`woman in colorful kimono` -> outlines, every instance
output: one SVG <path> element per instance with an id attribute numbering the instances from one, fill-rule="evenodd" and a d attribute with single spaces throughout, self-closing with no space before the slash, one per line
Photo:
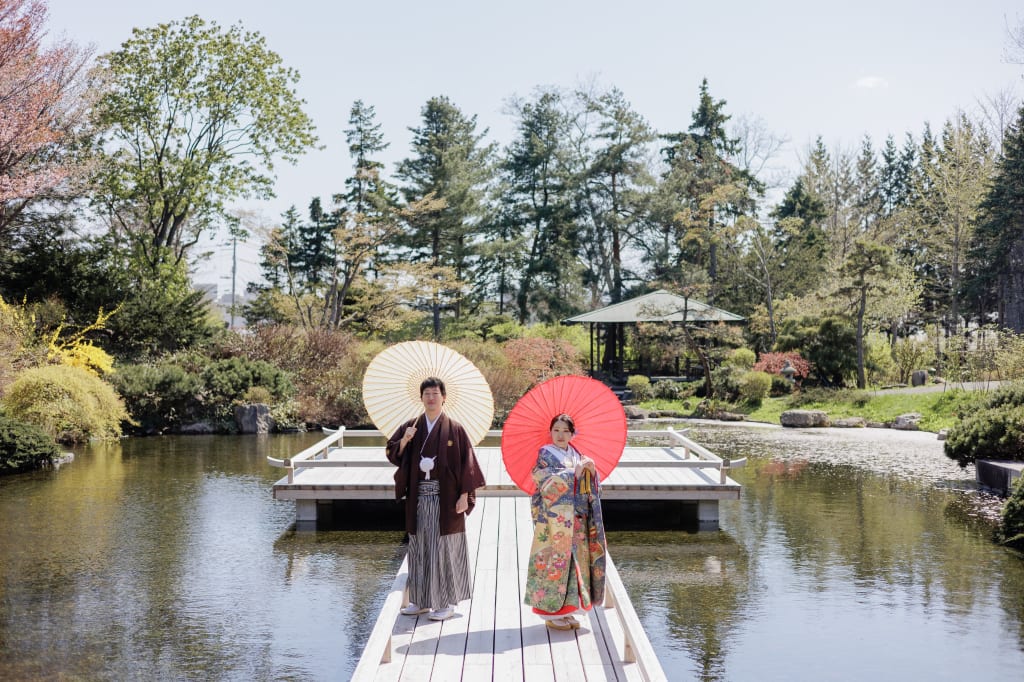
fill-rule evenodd
<path id="1" fill-rule="evenodd" d="M 599 497 L 599 481 L 593 460 L 575 450 L 569 442 L 575 434 L 575 424 L 567 414 L 555 416 L 550 425 L 551 444 L 541 447 L 532 475 L 537 488 L 531 499 L 534 528 L 524 602 L 546 622 L 547 627 L 558 630 L 579 629 L 580 623 L 572 614 L 578 610 L 588 611 L 604 598 L 606 542 Z"/>

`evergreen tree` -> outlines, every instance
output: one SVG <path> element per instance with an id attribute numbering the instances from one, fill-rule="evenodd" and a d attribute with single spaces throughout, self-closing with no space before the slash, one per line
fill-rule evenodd
<path id="1" fill-rule="evenodd" d="M 432 196 L 445 202 L 443 208 L 431 214 L 418 214 L 416 222 L 412 223 L 403 243 L 413 260 L 427 263 L 436 268 L 449 267 L 458 282 L 472 280 L 476 239 L 480 233 L 483 213 L 482 196 L 490 174 L 491 145 L 483 145 L 485 133 L 477 133 L 476 116 L 466 117 L 446 96 L 429 99 L 422 111 L 422 126 L 412 129 L 414 156 L 401 161 L 397 175 L 405 183 L 401 190 L 408 204 L 413 204 Z M 456 320 L 461 316 L 462 288 L 454 283 L 431 296 L 434 336 L 440 338 L 442 297 L 448 300 Z"/>
<path id="2" fill-rule="evenodd" d="M 970 251 L 969 288 L 972 297 L 983 310 L 997 312 L 1000 325 L 1024 334 L 1024 107 L 1022 107 L 1015 122 L 1004 139 L 1004 154 L 997 162 L 991 186 L 981 204 L 981 218 L 973 238 Z"/>
<path id="3" fill-rule="evenodd" d="M 566 142 L 569 136 L 569 119 L 561 107 L 560 96 L 554 92 L 544 92 L 533 102 L 518 105 L 518 135 L 506 152 L 501 168 L 504 181 L 502 230 L 496 239 L 505 246 L 495 255 L 502 279 L 499 288 L 499 301 L 510 287 L 503 281 L 511 267 L 510 256 L 518 252 L 519 279 L 516 294 L 517 318 L 524 324 L 534 319 L 551 322 L 571 315 L 580 296 L 581 276 L 577 269 L 577 238 L 572 199 L 574 179 L 569 169 Z"/>

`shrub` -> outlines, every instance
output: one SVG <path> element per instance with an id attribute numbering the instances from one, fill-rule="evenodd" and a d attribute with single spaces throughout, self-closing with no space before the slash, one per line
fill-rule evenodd
<path id="1" fill-rule="evenodd" d="M 1011 493 L 1002 511 L 1001 540 L 1005 544 L 1024 550 L 1024 477 L 1018 477 Z"/>
<path id="2" fill-rule="evenodd" d="M 734 402 L 738 400 L 740 393 L 740 378 L 746 372 L 738 367 L 724 365 L 712 370 L 711 379 L 715 397 L 719 400 L 730 402 Z"/>
<path id="3" fill-rule="evenodd" d="M 750 370 L 753 366 L 757 358 L 754 352 L 747 348 L 737 348 L 732 351 L 723 364 L 737 367 L 746 370 Z"/>
<path id="4" fill-rule="evenodd" d="M 772 383 L 772 375 L 764 372 L 754 371 L 748 371 L 741 375 L 739 381 L 739 395 L 743 400 L 752 405 L 760 405 L 764 398 L 768 396 Z"/>
<path id="5" fill-rule="evenodd" d="M 571 374 L 581 374 L 583 370 L 582 356 L 572 343 L 563 339 L 551 339 L 536 337 L 528 337 L 509 341 L 504 345 L 503 350 L 510 364 L 524 374 L 528 381 L 528 386 L 532 386 L 544 380 L 555 376 Z"/>
<path id="6" fill-rule="evenodd" d="M 810 364 L 797 352 L 780 352 L 762 353 L 757 362 L 752 365 L 751 370 L 759 371 L 774 375 L 780 375 L 782 369 L 788 360 L 790 366 L 795 370 L 794 377 L 801 380 L 807 377 L 810 372 Z"/>
<path id="7" fill-rule="evenodd" d="M 126 406 L 134 421 L 132 431 L 138 433 L 159 433 L 179 426 L 184 422 L 200 419 L 203 415 L 203 405 L 199 400 L 203 385 L 197 376 L 188 372 L 178 364 L 160 363 L 161 364 L 128 365 L 121 367 L 118 373 L 111 377 L 111 381 L 125 401 Z"/>
<path id="8" fill-rule="evenodd" d="M 780 396 L 787 395 L 793 392 L 794 383 L 782 376 L 775 374 L 770 374 L 771 378 L 770 396 Z"/>
<path id="9" fill-rule="evenodd" d="M 274 398 L 269 389 L 263 386 L 252 386 L 246 390 L 239 400 L 244 404 L 262 404 L 271 405 L 275 403 Z"/>
<path id="10" fill-rule="evenodd" d="M 974 462 L 978 457 L 1007 460 L 1024 460 L 1024 406 L 1014 405 L 1000 405 L 971 413 L 950 429 L 944 445 L 945 455 L 956 460 L 962 468 Z"/>
<path id="11" fill-rule="evenodd" d="M 912 373 L 916 370 L 926 368 L 935 362 L 935 351 L 932 345 L 927 339 L 921 340 L 910 338 L 901 338 L 896 341 L 892 348 L 892 354 L 893 364 L 896 370 L 898 382 L 906 384 L 910 382 Z"/>
<path id="12" fill-rule="evenodd" d="M 266 389 L 274 399 L 283 399 L 295 392 L 292 384 L 286 373 L 269 363 L 261 360 L 252 361 L 242 358 L 230 358 L 215 361 L 205 368 L 201 376 L 204 387 L 212 396 L 212 402 L 229 404 L 239 399 L 250 389 L 257 386 Z"/>
<path id="13" fill-rule="evenodd" d="M 60 454 L 59 450 L 53 439 L 36 426 L 0 414 L 0 475 L 10 474 L 38 469 L 52 464 Z"/>
<path id="14" fill-rule="evenodd" d="M 634 399 L 639 402 L 641 401 L 650 400 L 653 395 L 651 388 L 651 383 L 649 377 L 642 375 L 632 375 L 627 378 L 626 388 L 631 391 Z"/>
<path id="15" fill-rule="evenodd" d="M 652 393 L 654 398 L 665 400 L 680 400 L 687 394 L 689 389 L 685 383 L 669 380 L 662 380 L 655 383 L 651 388 Z"/>
<path id="16" fill-rule="evenodd" d="M 101 379 L 83 369 L 66 365 L 52 365 L 26 370 L 17 376 L 2 401 L 3 408 L 10 417 L 36 425 L 59 442 L 82 442 L 92 439 L 115 438 L 121 436 L 121 422 L 131 419 L 123 403 L 113 388 Z"/>

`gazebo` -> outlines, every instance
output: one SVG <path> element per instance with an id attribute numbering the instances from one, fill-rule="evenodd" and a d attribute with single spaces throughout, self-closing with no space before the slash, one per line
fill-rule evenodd
<path id="1" fill-rule="evenodd" d="M 604 325 L 605 350 L 611 345 L 613 366 L 602 368 L 622 375 L 624 368 L 623 345 L 624 325 L 635 325 L 640 322 L 687 323 L 744 322 L 743 317 L 692 298 L 687 298 L 662 289 L 563 320 L 562 324 L 590 324 L 590 374 L 595 374 L 595 357 L 600 357 L 601 333 L 600 325 Z M 613 341 L 608 341 L 610 334 Z"/>

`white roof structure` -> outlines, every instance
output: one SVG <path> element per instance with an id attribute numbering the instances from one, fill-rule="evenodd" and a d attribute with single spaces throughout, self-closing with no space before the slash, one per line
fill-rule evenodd
<path id="1" fill-rule="evenodd" d="M 589 323 L 683 322 L 743 322 L 743 317 L 697 300 L 677 295 L 664 290 L 657 291 L 562 320 L 566 324 Z"/>

